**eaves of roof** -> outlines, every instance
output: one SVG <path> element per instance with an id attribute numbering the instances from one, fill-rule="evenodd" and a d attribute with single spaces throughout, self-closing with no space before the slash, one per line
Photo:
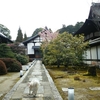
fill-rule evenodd
<path id="1" fill-rule="evenodd" d="M 7 42 L 13 43 L 13 41 L 12 41 L 6 37 L 0 34 L 0 37 L 6 41 Z"/>
<path id="2" fill-rule="evenodd" d="M 37 33 L 35 36 L 31 37 L 28 39 L 22 42 L 24 45 L 28 45 L 26 44 L 29 43 L 32 39 L 33 41 L 36 37 L 40 37 L 39 36 Z"/>
<path id="3" fill-rule="evenodd" d="M 98 27 L 97 23 L 100 22 L 99 20 L 87 19 L 86 19 L 85 23 L 83 25 L 78 31 L 74 33 L 74 35 L 83 34 L 89 34 L 89 33 L 98 31 Z"/>

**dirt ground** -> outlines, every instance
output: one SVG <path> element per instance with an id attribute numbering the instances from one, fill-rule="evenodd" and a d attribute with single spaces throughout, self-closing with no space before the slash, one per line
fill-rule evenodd
<path id="1" fill-rule="evenodd" d="M 0 100 L 1 100 L 1 99 L 4 95 L 10 91 L 10 90 L 20 78 L 20 76 L 19 72 L 14 73 L 16 72 L 11 72 L 13 73 L 8 73 L 5 75 L 0 75 Z"/>

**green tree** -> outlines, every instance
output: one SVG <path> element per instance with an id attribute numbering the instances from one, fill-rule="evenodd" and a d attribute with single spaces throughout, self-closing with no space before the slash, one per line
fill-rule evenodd
<path id="1" fill-rule="evenodd" d="M 45 49 L 43 49 L 45 46 L 43 48 L 43 43 L 42 45 L 43 54 L 45 54 L 44 58 L 44 62 L 47 64 L 57 64 L 58 68 L 60 65 L 61 64 L 62 64 L 66 66 L 70 65 L 71 64 L 73 65 L 78 64 L 82 62 L 83 56 L 82 57 L 84 50 L 85 50 L 87 45 L 88 45 L 88 42 L 83 42 L 84 40 L 84 36 L 80 35 L 79 37 L 75 36 L 74 36 L 71 34 L 65 32 L 63 33 L 58 35 L 58 37 L 53 41 L 49 43 L 48 44 Z"/>
<path id="2" fill-rule="evenodd" d="M 78 29 L 80 29 L 84 23 L 85 22 L 77 22 L 74 27 L 74 32 L 78 31 Z"/>
<path id="3" fill-rule="evenodd" d="M 60 64 L 61 63 L 59 63 L 61 55 L 60 48 L 61 50 L 60 46 L 56 46 L 59 45 L 59 42 L 56 38 L 55 40 L 50 42 L 44 41 L 41 46 L 41 49 L 43 53 L 43 62 L 46 64 L 52 65 L 53 64 L 57 64 L 58 68 Z"/>
<path id="4" fill-rule="evenodd" d="M 59 30 L 59 33 L 67 32 L 73 34 L 79 29 L 81 28 L 84 23 L 85 22 L 78 22 L 74 25 L 76 26 L 70 25 L 66 26 L 68 27 L 64 26 Z"/>
<path id="5" fill-rule="evenodd" d="M 32 36 L 34 36 L 43 30 L 43 28 L 38 28 L 33 32 Z"/>
<path id="6" fill-rule="evenodd" d="M 16 41 L 17 42 L 22 42 L 23 40 L 23 34 L 21 28 L 19 27 L 17 36 Z"/>
<path id="7" fill-rule="evenodd" d="M 14 54 L 11 50 L 10 47 L 3 43 L 1 44 L 0 45 L 0 58 L 14 58 Z"/>
<path id="8" fill-rule="evenodd" d="M 25 40 L 23 41 L 27 40 L 27 34 L 25 32 L 23 40 Z"/>
<path id="9" fill-rule="evenodd" d="M 73 33 L 74 30 L 74 26 L 73 25 L 69 25 L 66 27 L 64 27 L 59 30 L 59 33 L 68 32 L 69 33 Z"/>

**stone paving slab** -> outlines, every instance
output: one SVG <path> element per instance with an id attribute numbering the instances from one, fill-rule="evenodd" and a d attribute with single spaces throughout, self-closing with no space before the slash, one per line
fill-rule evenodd
<path id="1" fill-rule="evenodd" d="M 7 98 L 7 97 L 4 99 L 2 100 L 62 100 L 62 99 L 57 89 L 54 84 L 54 83 L 49 74 L 45 68 L 43 64 L 41 64 L 41 61 L 37 60 L 39 61 L 34 62 L 36 63 L 32 65 L 34 66 L 31 65 L 31 69 L 30 67 L 28 71 L 27 70 L 27 75 L 23 76 L 22 79 L 16 87 L 17 88 L 12 89 L 12 93 L 9 93 L 10 94 L 6 96 L 10 96 L 10 97 Z M 36 97 L 33 97 L 33 95 L 29 95 L 29 93 L 28 82 L 32 80 L 32 78 L 36 78 L 40 81 L 40 85 L 38 89 Z M 11 94 L 11 96 L 10 95 Z"/>
<path id="2" fill-rule="evenodd" d="M 20 100 L 45 100 L 41 97 L 34 97 L 36 98 L 30 97 L 32 98 L 23 98 Z"/>
<path id="3" fill-rule="evenodd" d="M 90 90 L 100 90 L 100 87 L 89 87 Z"/>
<path id="4" fill-rule="evenodd" d="M 39 71 L 33 71 L 32 73 L 33 77 L 35 75 L 41 75 L 43 73 Z"/>
<path id="5" fill-rule="evenodd" d="M 23 93 L 25 89 L 26 85 L 27 84 L 20 84 L 17 89 L 14 93 L 12 97 L 13 99 L 18 98 L 22 98 L 23 97 Z"/>
<path id="6" fill-rule="evenodd" d="M 29 79 L 29 83 L 32 79 L 37 78 L 40 82 L 42 80 L 42 76 L 34 76 L 30 78 Z"/>
<path id="7" fill-rule="evenodd" d="M 44 89 L 43 86 L 39 86 L 39 88 L 37 92 L 37 94 L 43 94 L 44 93 Z"/>

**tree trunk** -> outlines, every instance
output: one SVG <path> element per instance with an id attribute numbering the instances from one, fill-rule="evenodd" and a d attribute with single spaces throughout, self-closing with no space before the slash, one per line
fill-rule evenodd
<path id="1" fill-rule="evenodd" d="M 93 76 L 97 76 L 96 70 L 96 66 L 92 66 L 88 68 L 88 75 Z"/>
<path id="2" fill-rule="evenodd" d="M 57 65 L 58 69 L 60 67 L 58 63 Z"/>
<path id="3" fill-rule="evenodd" d="M 59 68 L 60 67 L 60 63 L 58 59 L 57 60 L 57 67 Z"/>

